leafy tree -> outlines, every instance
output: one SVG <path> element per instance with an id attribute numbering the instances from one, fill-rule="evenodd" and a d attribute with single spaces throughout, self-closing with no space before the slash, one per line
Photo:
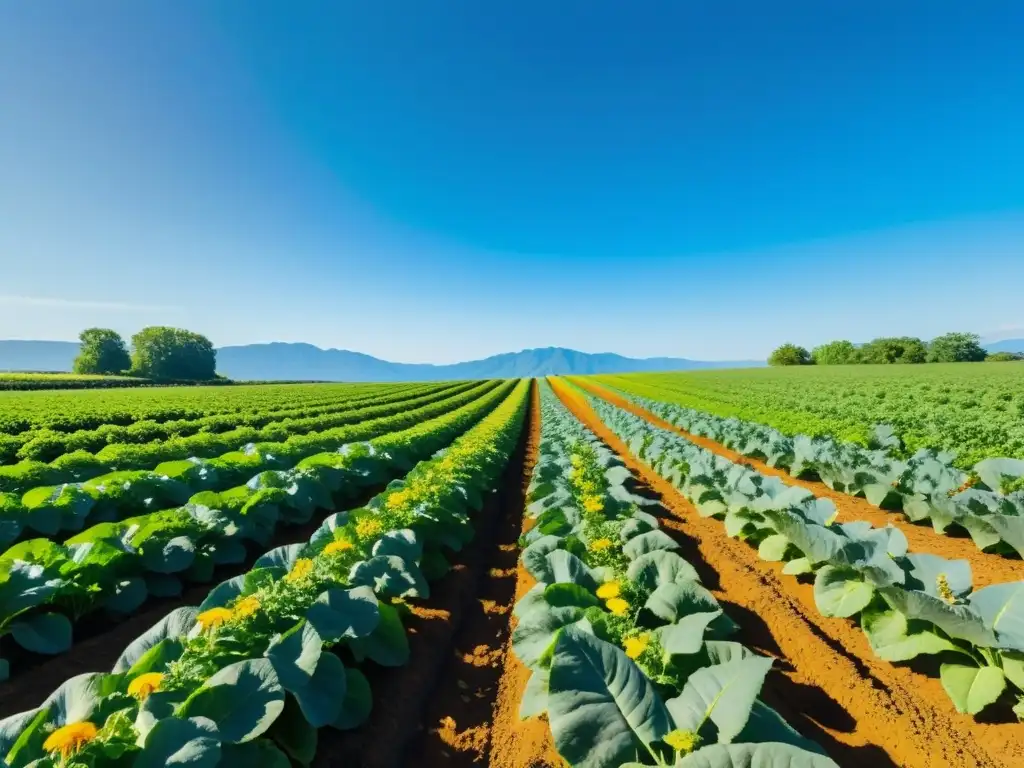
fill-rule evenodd
<path id="1" fill-rule="evenodd" d="M 769 365 L 776 366 L 807 365 L 812 363 L 809 352 L 804 348 L 790 343 L 786 343 L 774 350 L 768 358 Z"/>
<path id="2" fill-rule="evenodd" d="M 183 329 L 155 326 L 142 329 L 132 337 L 132 373 L 156 379 L 208 380 L 216 377 L 216 353 L 212 344 L 205 336 Z"/>
<path id="3" fill-rule="evenodd" d="M 1020 361 L 1024 360 L 1024 353 L 1001 351 L 988 355 L 985 359 L 990 362 Z"/>
<path id="4" fill-rule="evenodd" d="M 861 347 L 859 351 L 863 363 L 883 364 L 904 363 L 926 363 L 928 350 L 925 344 L 921 339 L 914 337 L 883 337 L 875 339 Z"/>
<path id="5" fill-rule="evenodd" d="M 117 374 L 127 371 L 132 364 L 124 340 L 115 330 L 100 328 L 91 328 L 83 331 L 79 336 L 81 344 L 80 351 L 73 364 L 73 372 L 80 374 Z"/>
<path id="6" fill-rule="evenodd" d="M 859 362 L 859 356 L 857 348 L 849 340 L 838 340 L 815 347 L 810 354 L 814 363 L 820 365 L 830 365 L 849 364 Z"/>
<path id="7" fill-rule="evenodd" d="M 986 352 L 980 344 L 980 335 L 969 333 L 952 332 L 935 338 L 928 347 L 928 362 L 974 362 L 986 360 Z"/>

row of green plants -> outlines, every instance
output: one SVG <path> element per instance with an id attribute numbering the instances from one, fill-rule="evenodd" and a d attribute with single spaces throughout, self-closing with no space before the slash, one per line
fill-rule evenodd
<path id="1" fill-rule="evenodd" d="M 864 498 L 875 507 L 902 511 L 911 522 L 929 522 L 938 534 L 968 533 L 980 550 L 1012 557 L 1024 557 L 1024 459 L 990 458 L 980 461 L 968 472 L 953 466 L 953 454 L 923 448 L 903 460 L 892 454 L 903 447 L 890 426 L 876 426 L 870 448 L 828 437 L 788 436 L 768 426 L 720 416 L 618 390 L 618 394 L 687 432 L 714 440 L 739 453 L 785 470 L 795 478 L 819 479 L 833 490 Z"/>
<path id="2" fill-rule="evenodd" d="M 509 394 L 513 383 L 504 383 L 475 398 L 464 395 L 465 405 L 453 399 L 429 411 L 402 413 L 364 425 L 360 436 L 332 444 L 333 450 L 306 456 L 294 468 L 258 471 L 248 482 L 223 492 L 205 491 L 194 495 L 185 506 L 143 514 L 113 523 L 99 523 L 61 544 L 47 539 L 32 539 L 12 546 L 0 558 L 0 638 L 8 635 L 19 645 L 35 653 L 60 654 L 71 648 L 74 623 L 84 615 L 101 609 L 117 614 L 131 613 L 149 598 L 180 595 L 183 580 L 202 583 L 212 580 L 216 566 L 244 563 L 249 548 L 268 545 L 278 526 L 307 524 L 317 510 L 331 510 L 351 499 L 359 490 L 405 470 L 449 442 L 479 420 Z M 8 674 L 7 664 L 0 659 L 0 680 Z M 373 437 L 366 443 L 352 442 Z"/>
<path id="3" fill-rule="evenodd" d="M 1024 581 L 993 585 L 973 591 L 970 563 L 929 554 L 909 552 L 906 537 L 896 527 L 875 528 L 863 520 L 837 524 L 834 503 L 725 459 L 604 400 L 585 393 L 604 423 L 627 444 L 629 451 L 677 488 L 702 516 L 722 520 L 726 533 L 755 547 L 763 560 L 783 563 L 783 573 L 813 580 L 815 604 L 823 616 L 853 619 L 860 625 L 876 655 L 890 662 L 905 662 L 922 657 L 936 656 L 942 685 L 958 711 L 975 715 L 998 702 L 1012 707 L 1020 719 L 1024 714 Z"/>
<path id="4" fill-rule="evenodd" d="M 541 385 L 542 426 L 538 460 L 529 489 L 528 513 L 536 522 L 522 540 L 522 564 L 537 582 L 516 604 L 512 650 L 531 672 L 520 706 L 520 717 L 546 716 L 557 751 L 568 765 L 601 768 L 641 765 L 712 766 L 770 765 L 774 768 L 824 768 L 835 764 L 758 698 L 773 662 L 726 638 L 737 629 L 655 517 L 642 509 L 648 502 L 629 491 L 630 474 L 619 458 L 570 414 L 545 381 Z"/>
<path id="5" fill-rule="evenodd" d="M 446 552 L 459 549 L 473 537 L 472 517 L 482 509 L 484 494 L 493 490 L 515 446 L 523 424 L 530 383 L 523 381 L 479 424 L 363 507 L 330 516 L 306 543 L 268 552 L 250 572 L 215 587 L 201 606 L 177 610 L 130 645 L 109 674 L 93 673 L 70 679 L 37 709 L 0 721 L 0 758 L 8 768 L 101 768 L 127 766 L 139 768 L 186 764 L 195 768 L 248 765 L 258 768 L 285 768 L 290 760 L 307 765 L 316 753 L 318 728 L 352 729 L 367 720 L 373 706 L 372 691 L 360 667 L 367 659 L 381 665 L 402 666 L 410 653 L 402 622 L 403 601 L 429 595 L 428 579 L 445 572 Z"/>
<path id="6" fill-rule="evenodd" d="M 271 383 L 259 386 L 244 384 L 224 386 L 172 387 L 71 392 L 45 391 L 2 394 L 3 407 L 0 418 L 0 438 L 41 430 L 64 432 L 94 429 L 107 425 L 127 426 L 137 421 L 154 421 L 193 420 L 210 416 L 248 411 L 272 411 L 302 406 L 317 406 L 378 390 L 387 385 L 363 383 L 297 384 Z"/>
<path id="7" fill-rule="evenodd" d="M 409 400 L 403 393 L 380 396 L 334 413 L 299 419 L 287 419 L 257 428 L 244 427 L 221 433 L 201 433 L 185 437 L 158 440 L 143 444 L 111 444 L 96 452 L 74 451 L 48 463 L 28 460 L 0 468 L 0 493 L 24 494 L 45 487 L 56 488 L 75 485 L 109 472 L 132 470 L 159 470 L 160 464 L 197 458 L 206 459 L 247 450 L 247 446 L 276 443 L 278 449 L 287 452 L 283 444 L 308 438 L 314 440 L 328 431 L 432 404 L 442 399 L 480 390 L 487 383 L 471 383 L 419 395 Z"/>
<path id="8" fill-rule="evenodd" d="M 445 389 L 446 385 L 421 385 L 413 387 L 397 387 L 393 385 L 383 385 L 375 389 L 354 393 L 346 397 L 336 397 L 323 404 L 300 403 L 287 408 L 237 411 L 200 417 L 162 421 L 140 420 L 127 425 L 107 424 L 99 427 L 68 432 L 52 430 L 36 430 L 0 438 L 0 452 L 8 455 L 15 448 L 13 459 L 47 462 L 74 451 L 98 452 L 110 444 L 141 444 L 204 433 L 223 433 L 244 428 L 259 429 L 269 426 L 287 429 L 291 424 L 300 429 L 314 418 L 344 411 L 377 401 L 385 402 L 406 397 L 410 398 Z"/>

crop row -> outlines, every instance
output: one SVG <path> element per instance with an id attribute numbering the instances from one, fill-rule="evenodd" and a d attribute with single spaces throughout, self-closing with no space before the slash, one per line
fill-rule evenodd
<path id="1" fill-rule="evenodd" d="M 30 430 L 47 429 L 63 432 L 97 428 L 108 424 L 126 426 L 138 420 L 162 421 L 199 418 L 248 410 L 272 410 L 303 405 L 318 405 L 382 389 L 388 385 L 364 383 L 333 383 L 329 384 L 282 384 L 116 389 L 109 390 L 43 391 L 0 393 L 0 434 L 16 434 Z"/>
<path id="2" fill-rule="evenodd" d="M 0 468 L 0 492 L 25 492 L 34 488 L 81 482 L 111 471 L 153 469 L 161 463 L 196 458 L 209 458 L 241 449 L 248 444 L 260 445 L 269 442 L 284 443 L 290 439 L 386 415 L 436 401 L 451 393 L 470 391 L 485 385 L 471 383 L 407 399 L 401 394 L 375 399 L 371 403 L 327 415 L 298 419 L 288 419 L 258 428 L 244 427 L 217 434 L 205 433 L 142 444 L 111 444 L 96 452 L 74 451 L 47 463 L 28 460 Z"/>
<path id="3" fill-rule="evenodd" d="M 1024 582 L 997 584 L 973 592 L 970 563 L 909 551 L 905 536 L 893 526 L 877 529 L 862 521 L 838 524 L 832 502 L 730 461 L 585 392 L 602 421 L 627 444 L 629 451 L 678 489 L 694 505 L 700 515 L 722 520 L 726 533 L 756 547 L 762 560 L 784 563 L 783 574 L 814 576 L 814 600 L 822 615 L 857 620 L 877 656 L 896 663 L 931 655 L 939 656 L 941 682 L 959 712 L 977 714 L 1002 698 L 1017 702 L 1015 712 L 1024 717 L 1024 603 Z"/>
<path id="4" fill-rule="evenodd" d="M 520 707 L 521 718 L 546 715 L 556 749 L 568 765 L 607 768 L 629 765 L 720 766 L 755 765 L 822 767 L 835 764 L 758 698 L 773 661 L 725 639 L 736 629 L 689 563 L 677 553 L 678 544 L 660 529 L 657 518 L 639 509 L 647 502 L 631 493 L 624 484 L 631 476 L 620 460 L 561 405 L 547 383 L 541 383 L 542 426 L 539 458 L 531 481 L 529 512 L 537 521 L 523 539 L 522 564 L 538 582 L 516 604 L 512 650 L 531 671 Z"/>
<path id="5" fill-rule="evenodd" d="M 372 690 L 358 667 L 366 657 L 382 665 L 401 666 L 408 658 L 408 647 L 398 607 L 405 598 L 426 597 L 429 589 L 423 571 L 443 572 L 444 549 L 458 549 L 473 536 L 471 520 L 506 464 L 521 429 L 529 384 L 521 381 L 497 409 L 447 449 L 419 465 L 363 508 L 331 515 L 306 543 L 267 552 L 251 571 L 215 587 L 199 609 L 178 609 L 130 645 L 109 674 L 95 673 L 72 678 L 37 709 L 0 721 L 0 754 L 11 768 L 61 764 L 147 768 L 171 764 L 282 766 L 291 758 L 307 764 L 316 750 L 317 729 L 326 726 L 349 730 L 366 720 L 372 708 Z"/>
<path id="6" fill-rule="evenodd" d="M 938 534 L 967 531 L 980 550 L 1004 555 L 1024 557 L 1024 460 L 1008 458 L 988 458 L 977 463 L 969 474 L 953 465 L 951 455 L 931 449 L 921 449 L 905 461 L 894 457 L 889 450 L 896 440 L 887 427 L 876 427 L 873 449 L 827 437 L 788 436 L 768 426 L 715 415 L 617 390 L 617 393 L 691 434 L 712 439 L 743 455 L 783 469 L 796 478 L 817 478 L 834 490 L 853 496 L 863 496 L 875 507 L 901 510 L 912 522 L 930 522 Z"/>
<path id="7" fill-rule="evenodd" d="M 216 566 L 242 562 L 246 557 L 246 544 L 267 545 L 279 523 L 295 525 L 309 521 L 317 509 L 333 509 L 338 499 L 348 499 L 357 488 L 377 482 L 429 455 L 483 416 L 508 394 L 512 384 L 504 384 L 479 397 L 463 395 L 466 405 L 453 398 L 441 404 L 361 424 L 345 438 L 333 442 L 331 451 L 307 455 L 295 468 L 259 470 L 248 482 L 221 493 L 203 490 L 181 507 L 146 513 L 117 522 L 99 523 L 61 544 L 45 539 L 32 539 L 13 546 L 0 557 L 0 637 L 9 634 L 20 645 L 31 651 L 50 654 L 64 652 L 71 646 L 73 621 L 100 608 L 121 614 L 136 610 L 148 597 L 180 594 L 183 577 L 198 582 L 210 581 Z M 375 437 L 368 443 L 351 442 Z"/>
<path id="8" fill-rule="evenodd" d="M 446 388 L 437 384 L 414 387 L 398 387 L 386 385 L 374 390 L 362 391 L 343 397 L 330 398 L 326 402 L 308 403 L 268 409 L 248 409 L 199 417 L 164 421 L 138 420 L 126 426 L 109 424 L 98 427 L 73 431 L 33 430 L 10 436 L 0 436 L 0 461 L 26 460 L 50 461 L 72 451 L 98 451 L 110 444 L 141 444 L 174 437 L 184 437 L 200 433 L 222 433 L 242 427 L 259 428 L 271 425 L 284 424 L 293 419 L 308 419 L 365 405 L 378 400 L 384 402 L 403 397 L 413 397 Z"/>

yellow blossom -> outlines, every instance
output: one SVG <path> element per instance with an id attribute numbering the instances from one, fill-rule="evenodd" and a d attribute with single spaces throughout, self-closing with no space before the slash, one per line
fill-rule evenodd
<path id="1" fill-rule="evenodd" d="M 204 631 L 218 626 L 231 618 L 232 613 L 229 609 L 222 607 L 214 607 L 197 615 L 197 621 Z"/>
<path id="2" fill-rule="evenodd" d="M 584 510 L 587 512 L 594 513 L 602 511 L 604 507 L 603 501 L 599 496 L 591 495 L 584 497 L 583 502 Z"/>
<path id="3" fill-rule="evenodd" d="M 390 493 L 385 501 L 385 505 L 387 509 L 393 511 L 401 508 L 408 500 L 410 496 L 410 492 L 408 489 L 404 489 Z"/>
<path id="4" fill-rule="evenodd" d="M 590 543 L 590 548 L 592 551 L 599 552 L 609 548 L 614 543 L 608 538 L 599 538 Z"/>
<path id="5" fill-rule="evenodd" d="M 616 597 L 606 601 L 606 606 L 609 611 L 615 615 L 621 616 L 626 614 L 630 607 L 628 602 L 621 598 Z"/>
<path id="6" fill-rule="evenodd" d="M 582 481 L 578 485 L 579 490 L 586 494 L 592 494 L 598 490 L 597 483 L 592 480 L 587 480 Z"/>
<path id="7" fill-rule="evenodd" d="M 676 729 L 665 736 L 664 741 L 667 745 L 671 747 L 677 752 L 687 754 L 693 751 L 699 743 L 699 738 L 694 732 Z"/>
<path id="8" fill-rule="evenodd" d="M 296 581 L 304 579 L 311 575 L 314 567 L 313 561 L 308 558 L 298 558 L 290 571 L 284 578 L 285 581 Z"/>
<path id="9" fill-rule="evenodd" d="M 85 745 L 96 737 L 99 729 L 89 721 L 82 721 L 63 726 L 54 731 L 44 742 L 43 749 L 49 753 L 60 753 L 62 759 L 66 759 L 75 753 Z"/>
<path id="10" fill-rule="evenodd" d="M 583 462 L 583 460 L 581 456 L 577 454 L 572 454 L 570 457 L 570 462 L 573 468 L 577 468 L 581 466 Z"/>
<path id="11" fill-rule="evenodd" d="M 233 618 L 238 619 L 242 619 L 247 618 L 257 613 L 260 608 L 260 603 L 257 597 L 250 595 L 237 602 L 233 609 Z"/>
<path id="12" fill-rule="evenodd" d="M 341 539 L 332 542 L 325 547 L 322 554 L 329 555 L 333 555 L 342 553 L 353 549 L 354 545 L 347 540 Z"/>
<path id="13" fill-rule="evenodd" d="M 596 594 L 601 599 L 609 599 L 617 597 L 621 594 L 620 586 L 617 582 L 611 581 L 613 582 L 607 582 L 598 587 Z"/>
<path id="14" fill-rule="evenodd" d="M 642 655 L 649 645 L 649 633 L 644 633 L 638 636 L 626 639 L 625 644 L 625 652 L 628 657 L 632 659 L 637 659 Z"/>
<path id="15" fill-rule="evenodd" d="M 944 573 L 939 573 L 936 578 L 936 587 L 940 597 L 946 602 L 953 605 L 956 601 L 956 597 L 949 584 L 947 575 Z"/>
<path id="16" fill-rule="evenodd" d="M 379 534 L 383 531 L 383 525 L 377 520 L 370 517 L 363 517 L 357 521 L 355 529 L 358 537 L 363 540 L 369 539 Z"/>
<path id="17" fill-rule="evenodd" d="M 128 694 L 140 700 L 146 699 L 150 694 L 159 690 L 164 676 L 162 673 L 153 672 L 141 674 L 130 682 L 128 688 Z"/>

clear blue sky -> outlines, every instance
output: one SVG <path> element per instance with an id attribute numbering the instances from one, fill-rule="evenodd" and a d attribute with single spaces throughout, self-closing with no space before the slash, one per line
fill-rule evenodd
<path id="1" fill-rule="evenodd" d="M 785 339 L 810 345 L 836 336 L 861 340 L 887 332 L 930 336 L 954 328 L 1024 336 L 1024 5 L 1018 1 L 688 2 L 414 0 L 373 2 L 11 0 L 0 5 L 0 338 L 72 338 L 86 325 L 109 325 L 127 333 L 151 323 L 184 324 L 223 344 L 284 340 L 350 348 L 396 360 L 446 362 L 535 346 L 709 359 L 759 357 Z"/>

